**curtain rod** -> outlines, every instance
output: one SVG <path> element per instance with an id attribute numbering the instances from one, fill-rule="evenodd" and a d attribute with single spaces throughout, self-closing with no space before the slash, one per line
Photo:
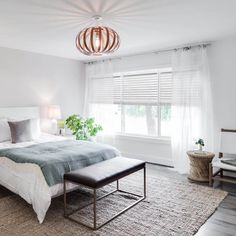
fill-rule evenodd
<path id="1" fill-rule="evenodd" d="M 97 63 L 102 61 L 115 60 L 121 60 L 122 58 L 138 56 L 146 55 L 151 54 L 156 54 L 168 52 L 184 49 L 190 49 L 194 47 L 198 47 L 201 46 L 206 47 L 211 45 L 213 43 L 211 42 L 205 42 L 207 43 L 196 44 L 181 46 L 180 46 L 173 48 L 165 49 L 154 51 L 139 53 L 134 54 L 130 55 L 116 57 L 104 59 L 91 61 L 85 62 L 83 63 L 86 64 L 90 64 Z"/>

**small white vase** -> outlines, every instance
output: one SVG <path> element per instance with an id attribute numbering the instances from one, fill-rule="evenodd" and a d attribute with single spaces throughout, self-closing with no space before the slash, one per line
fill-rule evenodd
<path id="1" fill-rule="evenodd" d="M 199 144 L 199 151 L 203 152 L 201 151 L 203 151 L 203 146 Z"/>

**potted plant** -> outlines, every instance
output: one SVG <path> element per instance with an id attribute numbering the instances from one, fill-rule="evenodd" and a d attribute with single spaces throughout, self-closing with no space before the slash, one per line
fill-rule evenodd
<path id="1" fill-rule="evenodd" d="M 199 145 L 199 151 L 202 152 L 203 150 L 203 148 L 205 144 L 204 145 L 204 140 L 200 138 L 194 143 L 198 145 Z"/>
<path id="2" fill-rule="evenodd" d="M 75 135 L 77 141 L 78 140 L 90 140 L 97 135 L 98 132 L 102 130 L 102 126 L 95 123 L 95 122 L 94 118 L 89 118 L 85 119 L 78 115 L 71 115 L 66 119 L 66 123 L 67 127 L 71 130 L 73 135 Z"/>

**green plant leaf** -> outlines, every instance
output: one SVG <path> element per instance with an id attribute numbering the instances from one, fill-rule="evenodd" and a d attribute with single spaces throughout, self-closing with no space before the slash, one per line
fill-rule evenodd
<path id="1" fill-rule="evenodd" d="M 91 136 L 96 136 L 99 131 L 102 131 L 102 126 L 95 123 L 95 119 L 93 118 L 89 118 L 85 119 L 80 116 L 74 114 L 68 117 L 65 122 L 67 127 L 71 130 L 73 135 L 75 135 L 77 140 L 89 140 Z"/>

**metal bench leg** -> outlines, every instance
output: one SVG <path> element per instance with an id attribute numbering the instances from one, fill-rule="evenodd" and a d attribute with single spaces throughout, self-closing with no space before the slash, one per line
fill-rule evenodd
<path id="1" fill-rule="evenodd" d="M 66 200 L 66 186 L 64 185 L 66 185 L 65 181 L 66 183 L 65 179 L 63 183 L 65 184 L 63 184 L 64 188 L 63 187 L 64 193 L 64 216 L 66 216 L 66 203 L 67 205 Z"/>
<path id="2" fill-rule="evenodd" d="M 146 198 L 146 165 L 143 170 L 144 176 L 144 198 Z"/>
<path id="3" fill-rule="evenodd" d="M 97 229 L 96 224 L 96 216 L 97 218 L 96 209 L 96 189 L 94 189 L 94 201 L 93 205 L 94 215 L 94 230 L 96 230 Z"/>
<path id="4" fill-rule="evenodd" d="M 117 180 L 117 190 L 119 190 L 119 180 Z"/>

